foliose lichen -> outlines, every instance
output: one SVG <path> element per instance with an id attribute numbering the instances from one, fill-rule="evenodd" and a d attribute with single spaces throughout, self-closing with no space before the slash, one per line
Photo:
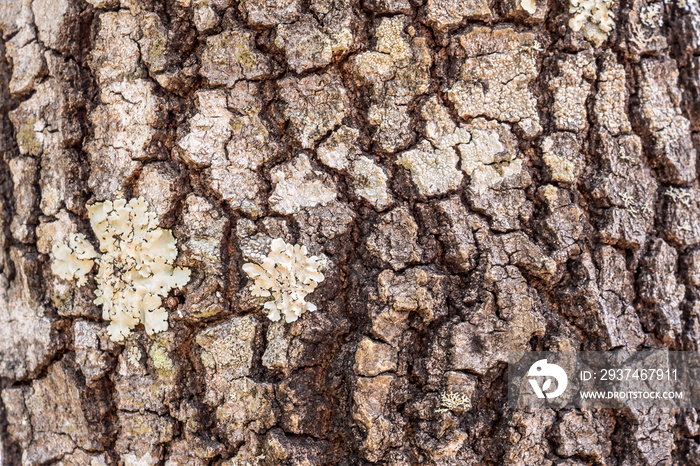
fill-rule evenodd
<path id="1" fill-rule="evenodd" d="M 52 266 L 52 272 L 63 279 L 70 280 L 77 280 L 77 285 L 80 287 L 86 283 L 88 274 L 91 270 L 94 264 L 94 260 L 98 255 L 92 246 L 87 240 L 84 234 L 79 233 L 70 235 L 67 242 L 55 243 L 52 248 L 54 259 Z"/>
<path id="2" fill-rule="evenodd" d="M 570 0 L 569 12 L 574 15 L 569 21 L 569 27 L 575 31 L 582 31 L 585 38 L 590 41 L 597 47 L 601 46 L 615 26 L 613 9 L 615 4 L 615 0 Z"/>
<path id="3" fill-rule="evenodd" d="M 73 234 L 64 242 L 54 244 L 52 248 L 54 259 L 51 269 L 54 274 L 65 280 L 76 280 L 79 287 L 85 285 L 88 274 L 96 262 L 99 268 L 96 277 L 97 286 L 94 303 L 103 306 L 103 319 L 111 321 L 107 331 L 113 341 L 123 341 L 139 323 L 143 323 L 148 334 L 168 330 L 168 313 L 162 306 L 162 297 L 167 295 L 171 289 L 182 287 L 189 281 L 190 269 L 172 266 L 177 254 L 176 240 L 170 231 L 157 227 L 156 214 L 148 211 L 148 202 L 141 197 L 127 201 L 120 196 L 113 201 L 108 200 L 87 206 L 91 226 L 99 243 L 98 253 L 83 234 Z"/>
<path id="4" fill-rule="evenodd" d="M 260 265 L 249 263 L 244 264 L 242 268 L 254 282 L 250 289 L 253 296 L 273 298 L 264 303 L 264 308 L 268 310 L 268 317 L 273 321 L 279 321 L 283 314 L 287 323 L 295 321 L 306 311 L 314 311 L 318 308 L 313 304 L 305 301 L 305 297 L 316 289 L 319 283 L 323 281 L 325 277 L 320 271 L 322 264 L 321 259 L 316 256 L 307 256 L 307 250 L 305 246 L 288 244 L 280 237 L 271 241 L 271 251 Z"/>
<path id="5" fill-rule="evenodd" d="M 441 407 L 435 410 L 437 413 L 441 413 L 449 411 L 466 411 L 470 410 L 472 406 L 470 397 L 466 393 L 462 393 L 450 391 L 445 391 L 440 394 L 440 403 Z"/>

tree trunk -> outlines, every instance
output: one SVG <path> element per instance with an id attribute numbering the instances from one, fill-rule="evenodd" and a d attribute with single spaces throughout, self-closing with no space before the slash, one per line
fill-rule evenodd
<path id="1" fill-rule="evenodd" d="M 600 21 L 559 2 L 501 0 L 0 0 L 0 464 L 122 465 L 584 465 L 700 464 L 700 423 L 696 410 L 516 410 L 506 402 L 508 351 L 666 348 L 697 351 L 700 340 L 700 194 L 695 146 L 700 145 L 700 13 L 697 0 L 658 3 L 624 0 L 609 12 L 614 27 L 608 32 L 606 2 L 596 3 Z M 81 282 L 57 271 L 58 247 L 83 236 L 104 263 L 107 257 L 88 207 L 117 199 L 144 198 L 159 227 L 177 239 L 175 266 L 190 271 L 188 283 L 157 299 L 168 315 L 168 330 L 150 333 L 140 324 L 122 341 L 112 341 L 109 310 L 95 301 L 112 276 L 129 284 L 125 270 L 115 267 L 105 278 L 97 264 Z M 316 290 L 261 297 L 266 282 L 249 271 L 281 266 L 272 240 L 307 247 L 292 254 L 312 265 L 291 270 L 297 280 L 322 271 Z M 316 306 L 288 324 L 285 319 L 303 299 Z"/>

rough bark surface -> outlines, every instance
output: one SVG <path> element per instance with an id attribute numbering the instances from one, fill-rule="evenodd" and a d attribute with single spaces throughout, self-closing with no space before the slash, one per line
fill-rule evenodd
<path id="1" fill-rule="evenodd" d="M 700 146 L 700 13 L 697 1 L 657 3 L 623 0 L 615 8 L 616 27 L 599 48 L 568 27 L 568 6 L 553 1 L 471 0 L 0 0 L 0 456 L 7 465 L 498 465 L 619 465 L 700 464 L 700 414 L 672 409 L 514 412 L 506 404 L 506 359 L 510 350 L 700 349 L 700 193 L 696 147 Z M 178 265 L 192 269 L 190 284 L 168 296 L 170 330 L 150 337 L 140 327 L 123 345 L 109 341 L 94 294 L 94 275 L 80 288 L 51 274 L 51 244 L 79 231 L 94 242 L 85 204 L 113 198 L 119 190 L 126 198 L 143 196 L 178 241 Z M 325 262 L 325 279 L 307 299 L 319 308 L 291 324 L 269 321 L 241 266 L 264 258 L 274 237 L 305 246 Z M 468 395 L 472 408 L 442 409 L 441 393 Z"/>

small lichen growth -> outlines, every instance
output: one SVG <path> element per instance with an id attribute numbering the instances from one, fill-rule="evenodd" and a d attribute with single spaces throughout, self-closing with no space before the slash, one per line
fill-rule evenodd
<path id="1" fill-rule="evenodd" d="M 532 15 L 536 12 L 536 4 L 534 0 L 521 0 L 520 4 L 523 9 L 527 12 Z"/>
<path id="2" fill-rule="evenodd" d="M 137 368 L 142 358 L 141 350 L 138 347 L 134 346 L 127 351 L 126 355 L 128 363 Z"/>
<path id="3" fill-rule="evenodd" d="M 663 6 L 662 3 L 653 3 L 648 5 L 642 10 L 641 15 L 641 20 L 644 25 L 652 29 L 657 29 L 663 27 L 663 17 L 662 10 Z"/>
<path id="4" fill-rule="evenodd" d="M 37 138 L 36 131 L 37 121 L 32 118 L 19 128 L 17 135 L 17 142 L 21 153 L 36 156 L 41 154 L 43 147 L 41 141 Z"/>
<path id="5" fill-rule="evenodd" d="M 160 376 L 170 376 L 173 371 L 173 361 L 169 356 L 166 348 L 154 342 L 149 351 L 149 355 L 154 367 Z"/>
<path id="6" fill-rule="evenodd" d="M 639 202 L 637 202 L 635 197 L 626 193 L 622 193 L 620 196 L 624 206 L 628 211 L 632 217 L 647 217 L 651 215 L 652 211 L 648 204 Z"/>
<path id="7" fill-rule="evenodd" d="M 688 222 L 684 222 L 678 226 L 678 229 L 684 232 L 691 232 L 692 230 L 689 223 Z"/>
<path id="8" fill-rule="evenodd" d="M 250 463 L 251 462 L 246 461 L 245 466 L 256 466 L 260 464 L 260 461 L 262 461 L 266 459 L 266 458 L 265 454 L 260 454 L 260 455 L 253 457 L 254 464 Z"/>
<path id="9" fill-rule="evenodd" d="M 277 238 L 271 242 L 271 251 L 260 265 L 249 263 L 244 264 L 242 268 L 255 283 L 250 287 L 253 296 L 273 298 L 264 304 L 264 308 L 268 310 L 268 317 L 273 321 L 279 321 L 284 314 L 287 323 L 295 321 L 306 311 L 313 311 L 317 309 L 315 305 L 305 301 L 306 295 L 314 291 L 320 282 L 324 281 L 324 275 L 320 272 L 321 260 L 318 256 L 307 256 L 307 250 L 305 246 L 287 244 L 283 239 Z"/>
<path id="10" fill-rule="evenodd" d="M 102 305 L 103 319 L 111 321 L 107 331 L 113 341 L 123 341 L 139 323 L 143 323 L 148 334 L 168 330 L 168 313 L 162 306 L 162 297 L 168 294 L 171 289 L 182 287 L 189 281 L 190 269 L 171 266 L 177 255 L 176 241 L 170 231 L 157 227 L 156 214 L 148 212 L 148 202 L 142 198 L 126 200 L 118 196 L 114 201 L 99 202 L 87 207 L 92 228 L 99 242 L 99 254 L 82 234 L 73 235 L 65 242 L 55 244 L 52 249 L 54 260 L 51 268 L 54 274 L 66 280 L 76 280 L 79 287 L 86 283 L 86 277 L 96 261 L 99 267 L 96 277 L 97 284 L 95 304 Z"/>
<path id="11" fill-rule="evenodd" d="M 672 201 L 681 203 L 684 207 L 690 207 L 690 203 L 691 199 L 690 193 L 686 190 L 679 188 L 673 187 L 669 187 L 664 193 L 664 195 L 672 199 Z"/>
<path id="12" fill-rule="evenodd" d="M 458 392 L 449 391 L 447 392 L 442 392 L 440 396 L 440 401 L 441 407 L 436 410 L 437 413 L 441 413 L 449 411 L 468 411 L 472 407 L 470 398 L 467 394 Z"/>
<path id="13" fill-rule="evenodd" d="M 458 187 L 462 181 L 463 175 L 457 168 L 459 157 L 453 147 L 435 148 L 427 141 L 423 141 L 414 149 L 403 153 L 397 160 L 398 164 L 408 169 L 411 173 L 411 177 L 421 194 L 428 195 L 441 194 Z"/>
<path id="14" fill-rule="evenodd" d="M 570 0 L 569 12 L 574 15 L 569 21 L 569 27 L 575 31 L 582 31 L 585 38 L 593 43 L 597 48 L 606 40 L 608 35 L 615 27 L 613 7 L 614 7 L 614 0 Z"/>
<path id="15" fill-rule="evenodd" d="M 677 0 L 676 4 L 681 11 L 685 12 L 689 12 L 695 6 L 697 6 L 697 0 Z"/>

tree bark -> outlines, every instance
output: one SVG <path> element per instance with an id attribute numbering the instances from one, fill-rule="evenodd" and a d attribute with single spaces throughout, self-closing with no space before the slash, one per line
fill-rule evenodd
<path id="1" fill-rule="evenodd" d="M 626 0 L 612 7 L 613 30 L 571 29 L 569 7 L 559 2 L 502 0 L 1 0 L 0 34 L 0 464 L 12 465 L 363 465 L 619 465 L 700 464 L 700 423 L 696 410 L 515 410 L 506 400 L 508 351 L 553 351 L 661 348 L 696 352 L 700 340 L 700 192 L 696 148 L 700 143 L 700 11 L 697 0 L 660 3 Z M 169 315 L 169 329 L 149 336 L 141 325 L 123 342 L 110 341 L 102 307 L 94 303 L 100 278 L 94 267 L 84 287 L 53 274 L 54 246 L 81 232 L 97 248 L 86 206 L 120 197 L 145 199 L 158 224 L 177 238 L 177 265 L 191 270 L 190 282 L 161 300 Z M 242 265 L 263 263 L 275 238 L 304 247 L 321 261 L 324 279 L 306 299 L 317 307 L 293 322 L 271 322 Z M 454 395 L 464 404 L 447 406 L 442 395 Z"/>

